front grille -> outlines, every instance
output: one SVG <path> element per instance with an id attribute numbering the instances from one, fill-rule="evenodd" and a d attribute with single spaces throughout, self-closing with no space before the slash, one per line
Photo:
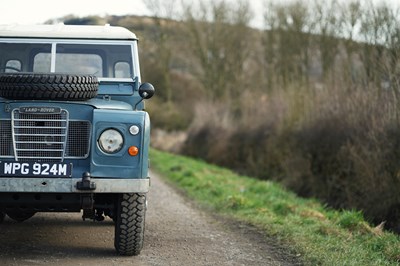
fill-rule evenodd
<path id="1" fill-rule="evenodd" d="M 62 110 L 58 113 L 43 114 L 41 113 L 21 113 L 18 109 L 14 109 L 12 115 L 12 131 L 15 155 L 15 159 L 24 161 L 31 160 L 35 161 L 39 159 L 50 161 L 62 161 L 64 158 L 64 152 L 67 138 L 68 122 L 68 113 L 66 110 Z"/>
<path id="2" fill-rule="evenodd" d="M 32 114 L 20 113 L 18 109 L 13 110 L 13 116 L 12 120 L 0 120 L 0 157 L 15 157 L 16 160 L 23 161 L 63 161 L 63 159 L 80 159 L 88 157 L 90 145 L 91 125 L 89 121 L 69 121 L 67 110 L 62 110 L 60 114 Z"/>
<path id="3" fill-rule="evenodd" d="M 0 157 L 4 157 L 13 156 L 13 148 L 12 135 L 11 124 L 11 120 L 0 120 Z"/>
<path id="4" fill-rule="evenodd" d="M 90 145 L 91 125 L 89 121 L 70 121 L 69 123 L 67 143 L 66 147 L 65 156 L 67 158 L 84 158 L 88 157 Z"/>

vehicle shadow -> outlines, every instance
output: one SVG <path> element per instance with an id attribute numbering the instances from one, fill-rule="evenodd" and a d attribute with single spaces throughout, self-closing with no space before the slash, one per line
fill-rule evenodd
<path id="1" fill-rule="evenodd" d="M 112 220 L 108 218 L 103 222 L 83 221 L 79 213 L 74 214 L 68 213 L 39 213 L 30 219 L 23 222 L 16 222 L 7 217 L 0 226 L 1 237 L 0 240 L 0 265 L 7 265 L 12 261 L 30 262 L 34 262 L 38 260 L 55 261 L 66 258 L 94 258 L 98 257 L 107 258 L 114 258 L 118 256 L 114 249 L 114 224 Z"/>

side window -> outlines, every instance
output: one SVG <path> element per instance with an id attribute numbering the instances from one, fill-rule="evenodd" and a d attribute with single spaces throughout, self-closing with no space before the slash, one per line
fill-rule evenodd
<path id="1" fill-rule="evenodd" d="M 6 64 L 5 71 L 3 72 L 10 73 L 21 72 L 22 66 L 22 65 L 21 61 L 17 60 L 8 60 Z"/>
<path id="2" fill-rule="evenodd" d="M 127 62 L 124 62 L 120 61 L 122 62 L 117 62 L 114 66 L 114 77 L 117 78 L 130 78 L 131 71 L 130 66 L 131 65 Z"/>

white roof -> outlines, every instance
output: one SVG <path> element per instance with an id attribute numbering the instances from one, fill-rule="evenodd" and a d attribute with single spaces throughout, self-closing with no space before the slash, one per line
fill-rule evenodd
<path id="1" fill-rule="evenodd" d="M 125 28 L 107 25 L 103 26 L 81 25 L 70 25 L 59 24 L 55 25 L 0 25 L 0 37 L 17 37 L 40 38 L 56 38 L 71 39 L 69 38 L 78 39 L 109 39 L 136 40 L 137 38 L 135 34 Z"/>

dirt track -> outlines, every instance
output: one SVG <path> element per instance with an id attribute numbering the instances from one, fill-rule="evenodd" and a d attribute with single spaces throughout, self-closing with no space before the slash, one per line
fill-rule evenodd
<path id="1" fill-rule="evenodd" d="M 39 213 L 29 220 L 22 223 L 17 223 L 7 218 L 0 226 L 0 265 L 139 265 L 288 265 L 294 265 L 295 261 L 267 242 L 265 238 L 260 233 L 253 229 L 225 219 L 218 219 L 194 206 L 153 174 L 151 191 L 148 200 L 149 206 L 146 219 L 145 245 L 140 256 L 134 257 L 121 257 L 116 255 L 113 245 L 114 227 L 111 220 L 107 219 L 103 222 L 82 221 L 80 213 Z"/>

